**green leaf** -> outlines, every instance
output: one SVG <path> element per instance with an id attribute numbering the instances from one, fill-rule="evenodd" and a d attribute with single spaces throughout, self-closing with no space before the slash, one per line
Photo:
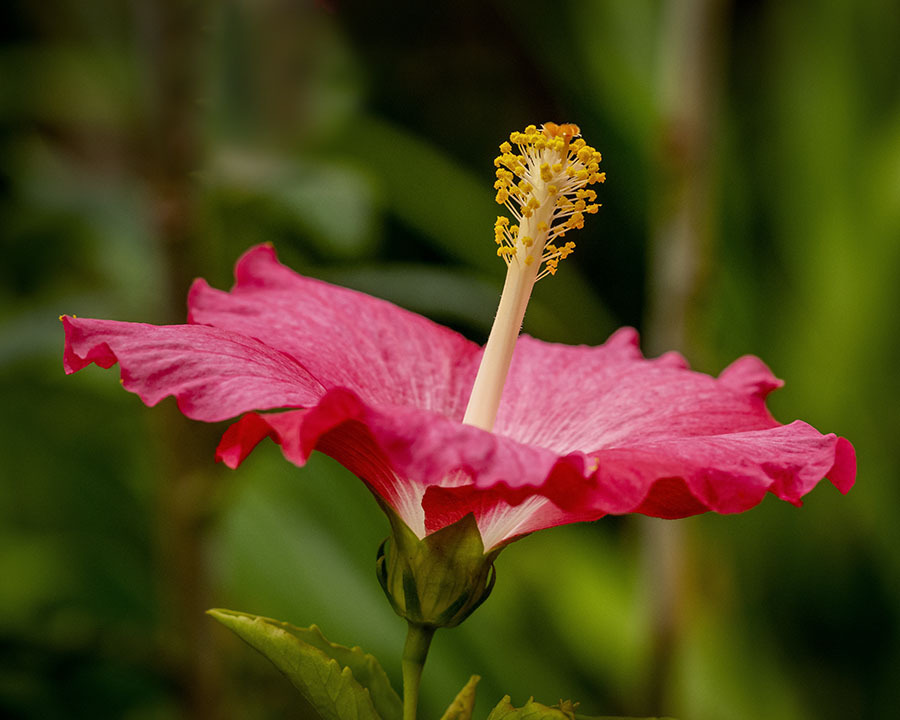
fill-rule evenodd
<path id="1" fill-rule="evenodd" d="M 535 702 L 531 698 L 522 708 L 515 708 L 511 703 L 511 698 L 507 695 L 501 700 L 488 717 L 488 720 L 574 720 L 574 713 L 570 711 L 571 703 L 564 710 L 557 707 L 549 707 Z"/>
<path id="2" fill-rule="evenodd" d="M 488 720 L 673 720 L 669 718 L 635 718 L 604 716 L 587 716 L 575 713 L 576 704 L 569 701 L 562 701 L 556 706 L 546 706 L 531 699 L 521 708 L 515 708 L 511 703 L 509 696 L 505 696 L 489 715 Z"/>
<path id="3" fill-rule="evenodd" d="M 290 681 L 325 720 L 401 720 L 402 703 L 377 660 L 357 647 L 349 648 L 329 642 L 317 627 L 301 628 L 282 622 L 249 614 L 214 608 L 207 613 L 237 634 L 243 640 L 270 660 Z"/>
<path id="4" fill-rule="evenodd" d="M 308 629 L 298 628 L 285 623 L 275 623 L 302 641 L 310 644 L 323 652 L 342 666 L 350 669 L 356 681 L 369 691 L 373 703 L 382 720 L 400 720 L 402 713 L 402 701 L 391 685 L 387 675 L 376 658 L 372 655 L 364 652 L 357 646 L 349 648 L 328 641 L 317 626 L 313 625 Z"/>
<path id="5" fill-rule="evenodd" d="M 674 720 L 673 718 L 665 717 L 656 717 L 642 718 L 627 716 L 588 716 L 580 714 L 575 714 L 574 716 L 575 720 Z"/>
<path id="6" fill-rule="evenodd" d="M 472 715 L 474 708 L 476 687 L 481 677 L 473 674 L 461 690 L 442 716 L 440 720 L 471 720 Z"/>
<path id="7" fill-rule="evenodd" d="M 619 716 L 589 716 L 578 714 L 574 715 L 575 720 L 674 720 L 673 718 L 665 717 L 640 718 L 628 716 L 629 717 Z"/>

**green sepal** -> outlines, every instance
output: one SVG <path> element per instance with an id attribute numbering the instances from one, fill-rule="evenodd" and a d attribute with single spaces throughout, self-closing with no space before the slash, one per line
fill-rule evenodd
<path id="1" fill-rule="evenodd" d="M 375 657 L 362 651 L 359 647 L 348 648 L 328 641 L 317 626 L 302 628 L 272 619 L 221 609 L 212 609 L 206 613 L 233 631 L 243 640 L 270 660 L 302 694 L 323 720 L 399 720 L 402 716 L 402 702 L 392 687 L 386 674 Z"/>
<path id="2" fill-rule="evenodd" d="M 486 553 L 473 513 L 421 539 L 388 507 L 384 506 L 392 527 L 391 537 L 383 542 L 378 551 L 376 565 L 379 582 L 397 614 L 413 624 L 434 627 L 454 627 L 468 617 L 490 594 L 495 580 L 494 561 L 500 549 Z"/>
<path id="3" fill-rule="evenodd" d="M 603 716 L 588 716 L 575 713 L 576 704 L 570 701 L 562 701 L 554 706 L 548 706 L 535 702 L 532 697 L 522 708 L 515 708 L 511 703 L 510 696 L 505 696 L 489 715 L 487 720 L 673 720 L 669 718 L 638 718 Z"/>
<path id="4" fill-rule="evenodd" d="M 481 677 L 473 674 L 461 690 L 442 716 L 440 720 L 471 720 L 474 709 L 475 701 L 476 687 Z"/>

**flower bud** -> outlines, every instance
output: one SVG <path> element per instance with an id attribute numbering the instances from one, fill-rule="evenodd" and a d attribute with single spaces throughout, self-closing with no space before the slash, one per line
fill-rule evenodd
<path id="1" fill-rule="evenodd" d="M 409 528 L 394 512 L 388 511 L 392 529 L 392 535 L 383 542 L 378 551 L 376 566 L 379 581 L 395 612 L 412 624 L 431 627 L 454 627 L 467 618 L 490 594 L 496 577 L 493 563 L 500 549 L 485 554 L 483 542 L 473 514 L 468 514 L 460 520 L 420 539 Z M 390 539 L 390 549 L 385 550 Z"/>

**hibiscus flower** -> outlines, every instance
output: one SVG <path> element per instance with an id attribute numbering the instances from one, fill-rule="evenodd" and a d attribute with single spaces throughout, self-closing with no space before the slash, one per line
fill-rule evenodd
<path id="1" fill-rule="evenodd" d="M 92 363 L 107 368 L 119 362 L 123 386 L 151 406 L 172 395 L 185 416 L 210 423 L 242 416 L 225 431 L 216 458 L 235 469 L 261 440 L 271 437 L 290 461 L 302 467 L 314 449 L 327 453 L 353 472 L 420 539 L 473 514 L 486 552 L 541 528 L 629 512 L 674 519 L 708 511 L 738 513 L 756 506 L 768 492 L 795 505 L 825 476 L 844 494 L 855 481 L 855 454 L 850 442 L 798 420 L 782 426 L 767 410 L 765 397 L 782 384 L 756 356 L 739 358 L 716 377 L 691 371 L 680 354 L 643 358 L 634 329 L 621 329 L 598 347 L 559 345 L 517 334 L 534 281 L 552 272 L 575 245 L 557 239 L 583 223 L 584 212 L 596 212 L 595 194 L 584 186 L 604 179 L 597 171 L 599 153 L 576 137 L 577 127 L 550 125 L 511 135 L 521 154 L 504 142 L 497 163 L 498 202 L 509 206 L 518 225 L 499 217 L 495 230 L 500 255 L 510 267 L 496 322 L 485 349 L 447 328 L 383 300 L 300 275 L 281 264 L 268 244 L 252 248 L 238 261 L 232 291 L 216 290 L 199 278 L 189 292 L 187 325 L 162 326 L 65 316 L 65 371 L 70 374 Z"/>
<path id="2" fill-rule="evenodd" d="M 576 245 L 562 238 L 600 208 L 590 185 L 603 181 L 599 153 L 582 140 L 577 126 L 548 124 L 512 134 L 496 160 L 496 200 L 510 211 L 495 222 L 497 253 L 507 265 L 506 281 L 489 339 L 483 348 L 457 333 L 385 301 L 299 275 L 279 263 L 271 246 L 252 247 L 236 264 L 234 288 L 225 293 L 198 279 L 189 290 L 187 325 L 160 326 L 63 316 L 67 374 L 94 363 L 106 369 L 119 362 L 123 386 L 151 406 L 171 395 L 186 416 L 211 423 L 241 416 L 223 435 L 216 457 L 234 469 L 267 436 L 277 442 L 287 459 L 302 467 L 315 449 L 332 456 L 365 482 L 388 515 L 392 528 L 390 553 L 378 550 L 378 577 L 393 608 L 410 623 L 401 665 L 404 679 L 403 718 L 415 718 L 420 676 L 435 628 L 457 626 L 488 596 L 493 585 L 493 560 L 506 543 L 541 528 L 632 512 L 673 519 L 708 511 L 737 513 L 757 505 L 768 492 L 795 504 L 825 476 L 843 493 L 855 482 L 855 451 L 846 439 L 821 433 L 801 420 L 783 426 L 769 414 L 764 399 L 782 383 L 755 356 L 742 357 L 715 377 L 691 371 L 680 354 L 644 359 L 634 329 L 621 329 L 599 347 L 558 345 L 518 335 L 534 283 L 555 272 Z"/>

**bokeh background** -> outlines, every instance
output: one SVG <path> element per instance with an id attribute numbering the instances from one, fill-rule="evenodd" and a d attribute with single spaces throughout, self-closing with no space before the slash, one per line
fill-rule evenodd
<path id="1" fill-rule="evenodd" d="M 769 403 L 784 423 L 799 417 L 852 439 L 859 456 L 859 483 L 846 498 L 825 482 L 798 509 L 772 498 L 740 517 L 705 516 L 674 522 L 627 517 L 540 532 L 503 552 L 492 599 L 460 628 L 438 634 L 425 674 L 421 715 L 435 718 L 471 672 L 481 674 L 479 718 L 506 692 L 516 701 L 573 698 L 586 714 L 668 714 L 688 720 L 892 718 L 900 707 L 900 469 L 897 359 L 900 343 L 900 5 L 892 0 L 760 0 L 606 1 L 442 0 L 378 3 L 367 0 L 6 0 L 0 13 L 0 233 L 0 715 L 13 718 L 254 719 L 305 717 L 292 688 L 262 659 L 201 613 L 208 606 L 228 607 L 321 627 L 330 639 L 374 652 L 397 682 L 404 625 L 390 610 L 373 575 L 374 553 L 388 526 L 362 484 L 324 456 L 298 471 L 267 442 L 235 473 L 212 464 L 219 428 L 183 422 L 170 399 L 151 411 L 120 388 L 115 370 L 63 375 L 61 313 L 151 322 L 181 322 L 187 285 L 197 275 L 228 288 L 234 260 L 252 243 L 273 242 L 284 262 L 303 272 L 385 297 L 484 341 L 496 306 L 504 268 L 493 252 L 493 156 L 509 132 L 534 121 L 574 121 L 604 154 L 603 208 L 579 234 L 576 254 L 538 285 L 525 330 L 554 342 L 598 343 L 620 324 L 641 328 L 648 354 L 679 347 L 699 370 L 716 373 L 742 353 L 759 354 L 787 384 Z"/>

